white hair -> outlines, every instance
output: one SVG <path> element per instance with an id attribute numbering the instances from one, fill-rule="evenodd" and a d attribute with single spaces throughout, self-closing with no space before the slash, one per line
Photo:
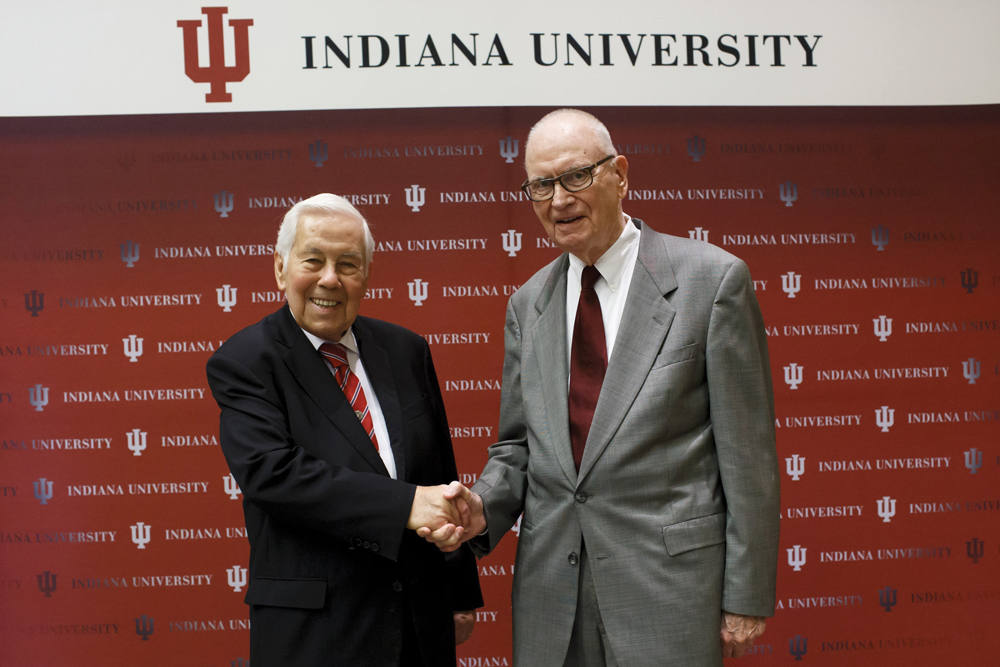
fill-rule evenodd
<path id="1" fill-rule="evenodd" d="M 285 215 L 279 228 L 275 248 L 275 252 L 281 256 L 283 263 L 287 266 L 288 256 L 295 240 L 299 221 L 304 214 L 342 214 L 356 219 L 362 224 L 364 235 L 365 270 L 366 276 L 371 262 L 374 248 L 374 240 L 366 220 L 361 214 L 351 203 L 341 196 L 327 193 L 322 193 L 299 202 L 290 208 Z"/>
<path id="2" fill-rule="evenodd" d="M 568 108 L 563 108 L 548 113 L 535 123 L 529 132 L 526 144 L 525 156 L 527 153 L 527 146 L 538 129 L 548 121 L 562 115 L 572 115 L 582 118 L 590 125 L 599 148 L 604 154 L 617 156 L 617 152 L 606 126 L 598 119 L 590 113 L 578 109 Z"/>

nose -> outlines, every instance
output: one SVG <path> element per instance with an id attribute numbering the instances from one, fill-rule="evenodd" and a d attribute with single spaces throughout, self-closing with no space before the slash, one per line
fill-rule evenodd
<path id="1" fill-rule="evenodd" d="M 336 264 L 333 262 L 329 262 L 324 267 L 319 279 L 318 284 L 323 287 L 329 289 L 335 289 L 340 286 L 340 281 L 336 269 Z"/>
<path id="2" fill-rule="evenodd" d="M 554 185 L 552 204 L 554 208 L 563 208 L 571 203 L 574 197 L 574 193 L 567 191 L 560 181 L 556 181 Z"/>

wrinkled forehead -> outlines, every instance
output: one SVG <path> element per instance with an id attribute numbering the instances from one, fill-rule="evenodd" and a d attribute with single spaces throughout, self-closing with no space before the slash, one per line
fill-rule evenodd
<path id="1" fill-rule="evenodd" d="M 364 248 L 364 230 L 361 221 L 352 216 L 340 213 L 310 212 L 302 215 L 298 222 L 294 244 L 295 247 L 302 249 L 310 248 L 314 249 L 331 244 L 337 246 L 338 251 L 342 253 L 358 252 L 363 254 Z"/>
<path id="2" fill-rule="evenodd" d="M 590 125 L 574 117 L 552 119 L 536 129 L 529 142 L 525 154 L 525 168 L 529 178 L 541 177 L 557 175 L 572 168 L 587 166 L 602 158 L 601 149 L 597 135 Z"/>

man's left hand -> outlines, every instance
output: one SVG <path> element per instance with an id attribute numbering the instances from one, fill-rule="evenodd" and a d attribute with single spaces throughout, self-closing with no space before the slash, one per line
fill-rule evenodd
<path id="1" fill-rule="evenodd" d="M 730 657 L 739 658 L 748 650 L 753 647 L 755 639 L 764 633 L 766 620 L 764 617 L 746 616 L 722 611 L 720 636 L 723 652 L 723 657 Z"/>
<path id="2" fill-rule="evenodd" d="M 454 612 L 455 633 L 456 645 L 461 644 L 470 638 L 472 634 L 476 618 L 476 613 L 474 609 L 467 611 L 460 611 Z"/>

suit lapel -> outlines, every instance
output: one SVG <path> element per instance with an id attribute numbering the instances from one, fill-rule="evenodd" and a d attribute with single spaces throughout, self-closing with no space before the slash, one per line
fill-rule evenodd
<path id="1" fill-rule="evenodd" d="M 389 475 L 385 467 L 367 434 L 321 356 L 302 332 L 286 307 L 278 321 L 282 344 L 288 348 L 283 360 L 304 391 L 330 420 L 333 425 L 370 465 L 378 473 Z"/>
<path id="2" fill-rule="evenodd" d="M 534 305 L 539 315 L 531 331 L 535 360 L 542 378 L 543 400 L 549 432 L 549 441 L 562 468 L 569 479 L 575 484 L 577 477 L 570 441 L 568 418 L 568 378 L 566 336 L 566 276 L 569 258 L 564 254 L 554 265 Z"/>
<path id="3" fill-rule="evenodd" d="M 396 468 L 397 479 L 401 480 L 406 479 L 406 454 L 404 445 L 402 411 L 388 355 L 379 344 L 361 318 L 357 318 L 354 324 L 355 337 L 369 382 L 376 394 L 385 423 Z"/>
<path id="4" fill-rule="evenodd" d="M 620 426 L 643 384 L 669 330 L 675 310 L 663 297 L 677 286 L 669 258 L 659 235 L 639 220 L 641 233 L 637 259 L 611 359 L 608 366 L 581 464 L 579 478 L 581 482 L 607 447 Z"/>

